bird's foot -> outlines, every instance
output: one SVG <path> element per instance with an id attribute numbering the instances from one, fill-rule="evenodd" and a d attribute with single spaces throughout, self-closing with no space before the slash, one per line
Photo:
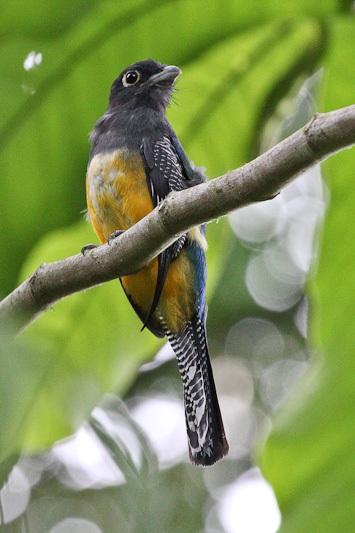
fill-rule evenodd
<path id="1" fill-rule="evenodd" d="M 94 244 L 89 244 L 85 245 L 81 250 L 81 252 L 84 256 L 85 255 L 85 251 L 86 253 L 87 251 L 95 248 L 99 246 L 100 245 Z"/>
<path id="2" fill-rule="evenodd" d="M 107 239 L 108 246 L 109 245 L 111 245 L 111 241 L 115 239 L 117 237 L 124 233 L 125 230 L 115 230 Z"/>

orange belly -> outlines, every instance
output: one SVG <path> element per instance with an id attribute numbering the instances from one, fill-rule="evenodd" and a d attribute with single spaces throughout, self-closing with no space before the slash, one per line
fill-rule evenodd
<path id="1" fill-rule="evenodd" d="M 87 174 L 87 204 L 91 222 L 102 244 L 114 231 L 119 229 L 126 230 L 153 210 L 153 205 L 148 189 L 143 165 L 139 151 L 134 159 L 127 150 L 123 149 L 111 153 L 96 155 L 91 161 Z M 178 332 L 195 311 L 194 274 L 184 249 L 170 266 L 158 307 L 155 313 L 156 317 L 162 316 L 171 332 Z M 152 302 L 155 290 L 159 262 L 155 259 L 136 274 L 123 277 L 122 282 L 125 291 L 144 312 L 148 313 Z M 195 230 L 191 237 L 200 238 L 199 231 Z"/>

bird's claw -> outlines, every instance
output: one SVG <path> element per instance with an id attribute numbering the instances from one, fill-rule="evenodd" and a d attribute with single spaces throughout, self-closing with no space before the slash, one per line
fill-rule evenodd
<path id="1" fill-rule="evenodd" d="M 95 248 L 99 246 L 100 245 L 94 244 L 89 244 L 85 245 L 81 250 L 81 252 L 84 256 L 85 255 L 85 251 L 86 253 L 87 251 Z"/>
<path id="2" fill-rule="evenodd" d="M 121 235 L 126 230 L 115 230 L 107 239 L 107 244 L 110 245 L 111 245 L 111 241 L 115 239 L 117 237 Z"/>

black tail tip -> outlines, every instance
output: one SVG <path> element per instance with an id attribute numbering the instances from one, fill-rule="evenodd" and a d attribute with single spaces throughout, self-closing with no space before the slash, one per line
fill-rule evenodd
<path id="1" fill-rule="evenodd" d="M 227 455 L 229 450 L 229 446 L 227 440 L 223 434 L 221 441 L 212 448 L 208 447 L 207 449 L 203 449 L 197 453 L 195 449 L 193 452 L 189 446 L 189 453 L 190 459 L 192 464 L 196 466 L 211 466 L 213 465 Z"/>

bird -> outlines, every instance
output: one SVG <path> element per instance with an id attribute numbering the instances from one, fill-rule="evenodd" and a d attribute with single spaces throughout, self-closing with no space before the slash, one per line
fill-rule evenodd
<path id="1" fill-rule="evenodd" d="M 110 242 L 151 212 L 171 191 L 180 191 L 206 181 L 202 170 L 192 165 L 165 114 L 175 90 L 175 81 L 181 73 L 180 68 L 148 59 L 133 64 L 124 69 L 111 86 L 107 111 L 96 123 L 90 135 L 91 147 L 86 179 L 88 217 L 101 243 Z M 137 273 L 120 278 L 124 292 L 143 325 L 159 338 L 167 337 L 175 354 L 182 380 L 189 454 L 192 465 L 211 466 L 228 453 L 228 447 L 219 406 L 208 349 L 206 330 L 207 307 L 206 302 L 206 226 L 202 225 L 191 230 L 182 236 Z M 83 254 L 98 245 L 89 244 L 82 248 Z"/>

